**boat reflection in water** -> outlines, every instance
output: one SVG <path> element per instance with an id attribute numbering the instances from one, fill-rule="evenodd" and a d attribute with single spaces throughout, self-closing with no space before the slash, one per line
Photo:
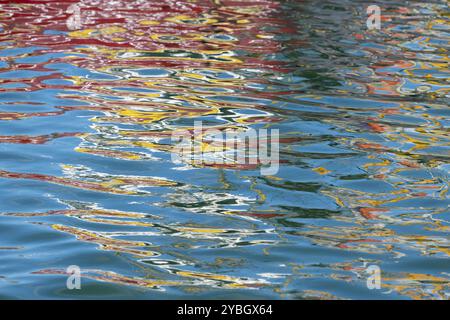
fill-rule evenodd
<path id="1" fill-rule="evenodd" d="M 366 4 L 347 0 L 331 1 L 109 1 L 91 0 L 60 2 L 0 0 L 0 258 L 0 298 L 118 298 L 425 299 L 449 299 L 449 124 L 448 14 L 446 1 L 426 2 L 378 1 L 382 14 L 380 30 L 366 30 Z M 229 161 L 229 154 L 244 149 L 257 155 L 258 145 L 238 143 L 223 149 L 223 138 L 210 133 L 211 128 L 220 133 L 279 130 L 276 170 L 264 175 L 261 159 L 248 162 Z M 82 268 L 81 290 L 66 289 L 67 268 L 72 265 Z M 181 154 L 175 137 L 201 138 L 193 153 Z M 368 266 L 377 266 L 381 272 L 380 290 L 367 288 Z"/>

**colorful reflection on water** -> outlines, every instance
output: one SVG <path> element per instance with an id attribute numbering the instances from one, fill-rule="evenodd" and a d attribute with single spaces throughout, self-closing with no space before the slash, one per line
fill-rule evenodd
<path id="1" fill-rule="evenodd" d="M 219 298 L 448 299 L 450 294 L 449 187 L 450 152 L 449 69 L 449 18 L 447 1 L 379 1 L 383 15 L 381 30 L 366 30 L 366 6 L 362 1 L 219 1 L 123 1 L 84 0 L 80 1 L 0 1 L 0 298 Z M 196 120 L 216 130 L 262 128 L 280 129 L 280 170 L 276 175 L 262 176 L 257 165 L 172 163 L 173 133 L 192 129 Z M 83 270 L 82 290 L 67 290 L 65 269 L 78 264 Z M 382 271 L 382 288 L 374 291 L 366 288 L 367 265 L 378 265 Z M 69 7 L 76 4 L 81 12 L 80 26 L 71 29 Z M 201 146 L 204 152 L 215 151 L 214 139 Z"/>

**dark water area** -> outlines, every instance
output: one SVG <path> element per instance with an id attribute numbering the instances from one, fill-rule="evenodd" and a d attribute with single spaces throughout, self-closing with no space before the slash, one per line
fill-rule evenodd
<path id="1" fill-rule="evenodd" d="M 376 1 L 382 13 L 381 29 L 367 30 L 366 1 L 221 1 L 158 1 L 92 0 L 76 1 L 0 1 L 0 298 L 46 299 L 450 299 L 450 201 L 448 192 L 450 176 L 449 39 L 448 1 Z M 260 164 L 202 163 L 186 157 L 175 163 L 173 134 L 193 131 L 194 123 L 201 121 L 204 127 L 224 130 L 279 129 L 279 169 L 271 175 L 261 175 Z M 82 268 L 81 291 L 66 288 L 68 266 Z M 201 154 L 227 157 L 216 150 L 218 141 L 202 132 Z M 376 266 L 381 272 L 381 289 L 368 289 L 368 266 Z"/>

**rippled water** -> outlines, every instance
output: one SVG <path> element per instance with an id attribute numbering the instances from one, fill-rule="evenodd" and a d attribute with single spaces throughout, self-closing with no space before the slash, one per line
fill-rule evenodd
<path id="1" fill-rule="evenodd" d="M 366 2 L 345 0 L 325 1 L 167 1 L 38 1 L 0 1 L 0 298 L 239 298 L 448 299 L 450 294 L 449 189 L 450 150 L 449 67 L 449 17 L 447 1 L 377 1 L 383 15 L 381 30 L 366 30 Z M 192 127 L 195 120 L 220 130 L 230 129 L 271 128 L 280 130 L 280 171 L 275 175 L 263 176 L 258 167 L 247 165 L 207 165 L 171 162 L 172 134 Z M 67 290 L 65 269 L 72 264 L 82 267 L 82 290 Z M 382 289 L 368 290 L 366 266 L 378 265 L 382 273 Z M 74 17 L 66 10 L 75 3 L 81 10 L 81 26 L 73 28 Z M 215 148 L 213 141 L 203 149 Z"/>

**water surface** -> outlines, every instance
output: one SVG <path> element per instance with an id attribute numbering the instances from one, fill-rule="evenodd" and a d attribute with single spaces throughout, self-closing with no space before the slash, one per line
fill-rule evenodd
<path id="1" fill-rule="evenodd" d="M 449 103 L 449 22 L 447 1 L 377 1 L 383 15 L 381 30 L 367 30 L 365 1 L 221 1 L 99 1 L 0 1 L 0 298 L 201 299 L 448 299 L 450 278 L 449 205 L 450 114 Z M 195 120 L 219 130 L 280 129 L 280 169 L 275 175 L 263 176 L 258 166 L 203 164 L 171 161 L 172 135 L 181 130 L 192 130 Z M 83 274 L 81 291 L 66 289 L 66 267 L 79 265 Z M 381 267 L 382 289 L 368 290 L 366 268 L 372 264 Z M 77 21 L 68 8 L 74 4 L 80 8 L 81 21 Z M 214 150 L 214 139 L 204 144 L 205 153 Z"/>

